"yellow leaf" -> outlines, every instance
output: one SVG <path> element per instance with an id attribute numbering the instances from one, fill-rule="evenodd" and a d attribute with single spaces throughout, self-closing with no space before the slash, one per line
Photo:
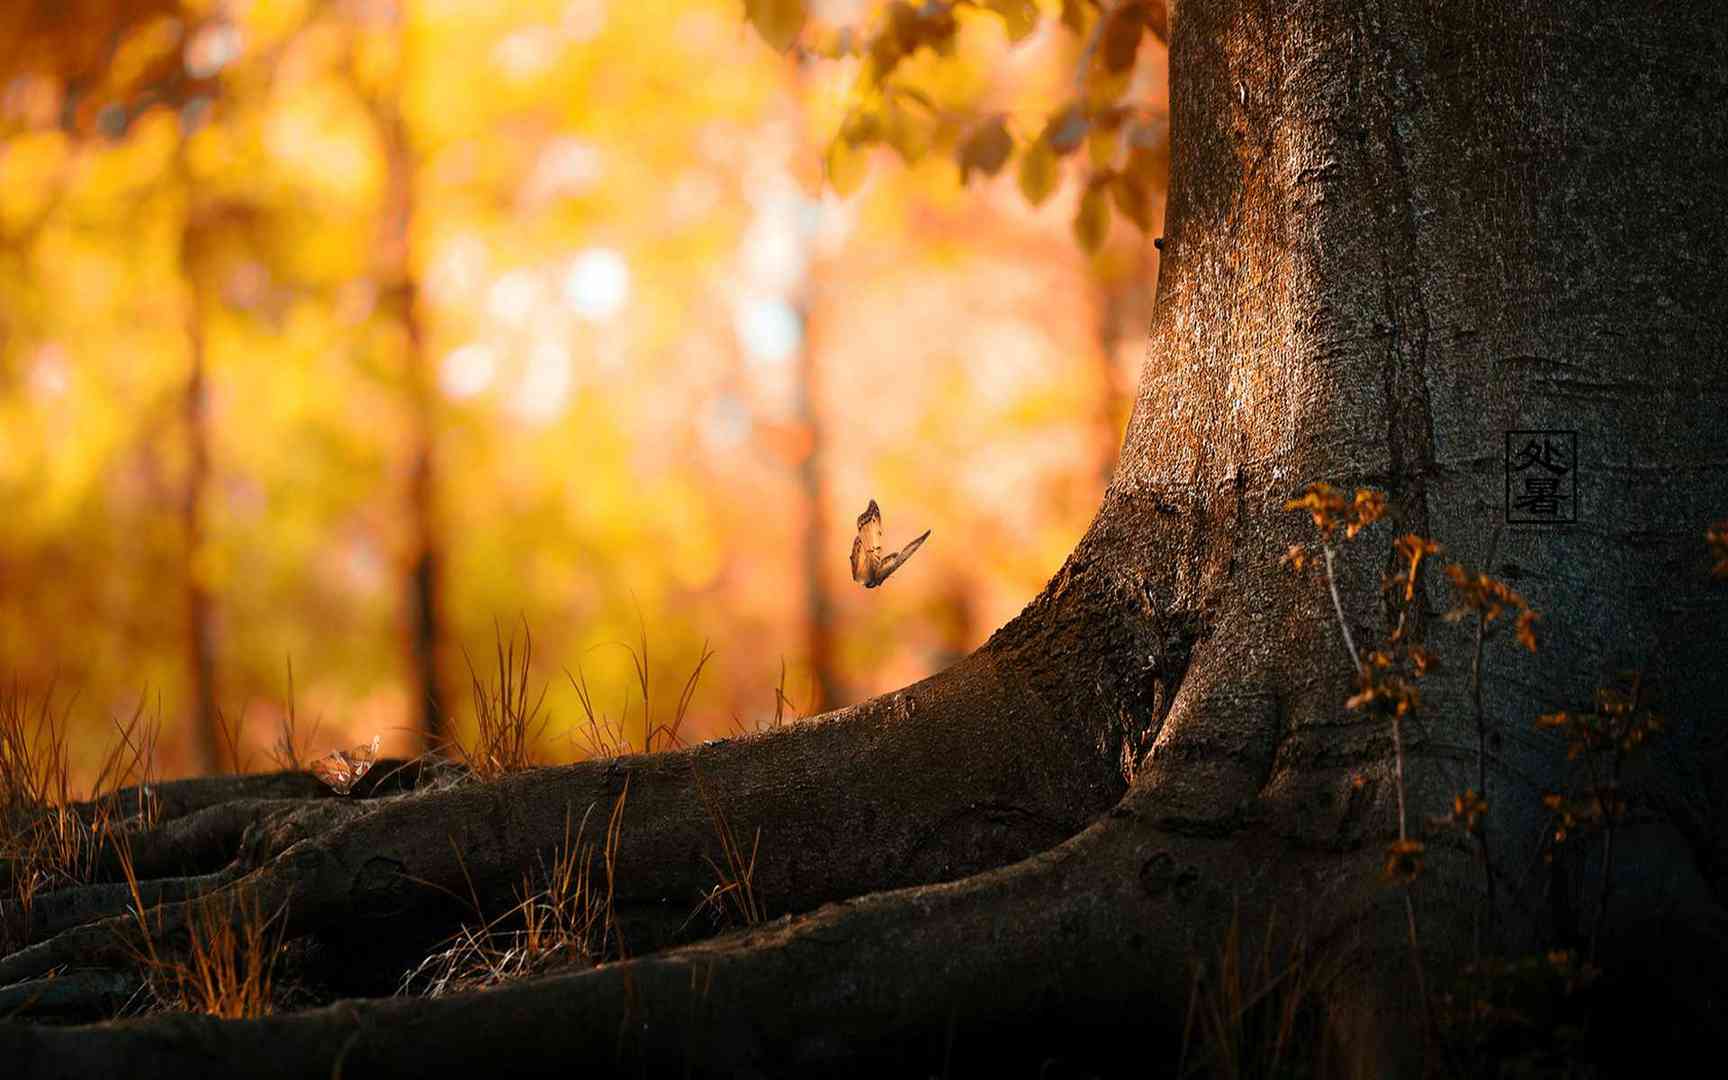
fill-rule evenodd
<path id="1" fill-rule="evenodd" d="M 1089 159 L 1094 169 L 1100 171 L 1110 169 L 1114 163 L 1118 146 L 1119 130 L 1095 125 L 1087 139 L 1087 144 Z"/>
<path id="2" fill-rule="evenodd" d="M 1131 220 L 1144 233 L 1149 232 L 1151 228 L 1150 200 L 1145 190 L 1133 176 L 1128 174 L 1120 174 L 1114 177 L 1111 188 L 1118 211 Z"/>
<path id="3" fill-rule="evenodd" d="M 1037 206 L 1042 204 L 1054 190 L 1057 178 L 1057 163 L 1055 155 L 1046 141 L 1040 137 L 1022 154 L 1018 178 L 1021 192 L 1030 204 Z"/>
<path id="4" fill-rule="evenodd" d="M 1046 142 L 1057 156 L 1065 156 L 1078 148 L 1087 134 L 1089 123 L 1083 108 L 1077 104 L 1071 104 L 1052 116 L 1047 123 L 1041 139 Z"/>
<path id="5" fill-rule="evenodd" d="M 801 0 L 745 0 L 745 16 L 767 43 L 776 50 L 785 52 L 794 44 L 806 18 L 805 4 Z"/>
<path id="6" fill-rule="evenodd" d="M 883 138 L 900 156 L 906 164 L 915 164 L 929 148 L 933 137 L 932 125 L 924 115 L 891 104 L 886 110 L 883 122 Z"/>
<path id="7" fill-rule="evenodd" d="M 144 23 L 126 37 L 115 51 L 107 66 L 106 76 L 111 87 L 123 88 L 128 87 L 154 68 L 182 42 L 183 31 L 179 20 L 168 15 L 162 15 Z"/>
<path id="8" fill-rule="evenodd" d="M 860 186 L 868 171 L 867 145 L 854 145 L 843 136 L 835 139 L 831 142 L 825 155 L 825 176 L 830 187 L 841 196 L 850 195 Z"/>
<path id="9" fill-rule="evenodd" d="M 1104 185 L 1091 184 L 1083 195 L 1073 225 L 1075 235 L 1082 248 L 1089 253 L 1096 252 L 1102 245 L 1108 230 L 1109 220 L 1109 204 Z"/>
<path id="10" fill-rule="evenodd" d="M 1011 42 L 1018 43 L 1030 35 L 1036 28 L 1039 17 L 1038 5 L 1034 0 L 987 0 L 986 6 L 1004 19 L 1008 38 Z"/>
<path id="11" fill-rule="evenodd" d="M 1118 72 L 1102 66 L 1095 66 L 1088 72 L 1085 82 L 1085 96 L 1088 103 L 1095 109 L 1102 109 L 1120 100 L 1130 87 L 1133 72 L 1131 68 Z"/>
<path id="12" fill-rule="evenodd" d="M 877 82 L 883 82 L 892 74 L 904 55 L 897 37 L 890 29 L 877 34 L 870 42 L 867 52 L 870 62 L 866 69 L 867 77 Z"/>
<path id="13" fill-rule="evenodd" d="M 18 133 L 9 137 L 2 152 L 5 183 L 0 185 L 0 221 L 9 226 L 19 225 L 42 212 L 65 182 L 61 175 L 71 157 L 71 147 L 67 136 L 59 130 Z"/>
<path id="14" fill-rule="evenodd" d="M 852 148 L 859 148 L 883 140 L 884 128 L 880 115 L 873 111 L 854 111 L 843 123 L 838 138 Z"/>

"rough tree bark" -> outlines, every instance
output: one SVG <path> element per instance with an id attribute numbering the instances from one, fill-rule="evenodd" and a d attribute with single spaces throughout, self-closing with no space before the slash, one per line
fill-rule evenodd
<path id="1" fill-rule="evenodd" d="M 1539 793 L 1561 786 L 1564 752 L 1530 732 L 1536 714 L 1577 706 L 1622 668 L 1660 684 L 1668 723 L 1619 832 L 1610 941 L 1635 942 L 1668 959 L 1722 957 L 1724 800 L 1712 708 L 1728 690 L 1722 655 L 1728 600 L 1709 584 L 1703 528 L 1728 505 L 1721 360 L 1728 341 L 1728 304 L 1715 278 L 1728 253 L 1728 78 L 1724 21 L 1709 3 L 1216 0 L 1182 5 L 1172 20 L 1173 178 L 1152 348 L 1117 471 L 1092 527 L 1042 595 L 978 651 L 937 677 L 784 732 L 344 804 L 340 820 L 253 830 L 231 866 L 204 867 L 288 914 L 290 932 L 352 943 L 452 917 L 440 888 L 498 899 L 528 861 L 560 843 L 566 815 L 607 808 L 629 782 L 616 882 L 634 959 L 466 997 L 355 1002 L 243 1024 L 170 1017 L 72 1029 L 0 1025 L 0 1045 L 21 1076 L 243 1071 L 259 1075 L 420 1075 L 510 1059 L 527 1067 L 731 1075 L 869 1074 L 1025 1062 L 1027 1052 L 1162 1064 L 1146 1028 L 1180 1029 L 1193 957 L 1213 948 L 1235 909 L 1247 927 L 1301 912 L 1311 941 L 1357 944 L 1329 1020 L 1336 1040 L 1379 1075 L 1413 1069 L 1421 1046 L 1400 893 L 1379 878 L 1386 841 L 1397 834 L 1390 732 L 1342 706 L 1355 682 L 1326 590 L 1278 564 L 1311 530 L 1284 502 L 1314 479 L 1388 491 L 1395 527 L 1438 539 L 1457 560 L 1509 579 L 1544 613 L 1539 654 L 1494 648 L 1485 657 L 1488 714 L 1503 740 L 1487 763 L 1504 948 L 1571 933 L 1564 909 L 1518 902 L 1552 883 L 1529 847 L 1544 822 Z M 1424 684 L 1424 726 L 1409 733 L 1410 818 L 1420 829 L 1475 772 L 1467 628 L 1431 617 L 1448 603 L 1437 588 L 1418 598 L 1414 632 L 1454 662 Z M 1505 431 L 1578 430 L 1581 522 L 1561 529 L 1500 529 Z M 694 774 L 742 835 L 763 831 L 757 887 L 780 922 L 679 945 L 667 934 L 712 882 L 700 855 L 719 855 Z M 1431 970 L 1463 960 L 1482 888 L 1468 845 L 1434 830 L 1415 900 Z M 110 924 L 66 929 L 0 961 L 0 983 L 116 959 Z M 1384 546 L 1358 541 L 1339 563 L 1341 602 L 1357 642 L 1383 636 Z M 1720 963 L 1680 1020 L 1723 1022 Z M 1581 862 L 1559 861 L 1559 887 L 1600 860 L 1588 843 Z"/>

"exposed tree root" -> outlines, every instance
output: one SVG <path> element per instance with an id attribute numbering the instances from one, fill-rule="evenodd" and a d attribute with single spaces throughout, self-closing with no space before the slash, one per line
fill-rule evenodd
<path id="1" fill-rule="evenodd" d="M 574 823 L 603 820 L 629 784 L 613 901 L 635 954 L 666 945 L 716 882 L 708 859 L 722 860 L 710 807 L 722 809 L 736 837 L 762 837 L 754 888 L 772 912 L 796 912 L 873 891 L 958 877 L 1025 857 L 1071 836 L 1115 801 L 1123 790 L 1119 750 L 1052 718 L 1053 705 L 1068 711 L 1091 696 L 1068 689 L 1060 701 L 1030 690 L 1020 678 L 1008 681 L 988 649 L 936 678 L 795 728 L 662 754 L 526 771 L 491 783 L 442 786 L 382 800 L 251 801 L 189 812 L 133 839 L 140 875 L 169 874 L 167 882 L 144 881 L 146 900 L 194 897 L 214 882 L 229 881 L 264 913 L 286 912 L 288 931 L 375 939 L 409 923 L 449 930 L 461 918 L 508 907 L 526 869 L 556 856 Z M 0 960 L 0 983 L 37 978 L 58 967 L 124 963 L 128 951 L 117 943 L 136 927 L 125 894 L 110 885 L 74 900 L 55 896 L 30 923 L 36 943 Z M 185 934 L 190 908 L 170 902 L 152 916 L 164 945 Z"/>
<path id="2" fill-rule="evenodd" d="M 26 912 L 16 901 L 0 901 L 0 916 L 35 940 L 41 940 L 82 925 L 127 915 L 134 906 L 135 899 L 130 887 L 123 883 L 101 883 L 59 890 L 34 897 Z M 232 874 L 219 872 L 197 876 L 157 878 L 139 882 L 138 896 L 148 908 L 182 903 L 204 895 L 232 881 Z"/>
<path id="3" fill-rule="evenodd" d="M 137 999 L 144 987 L 143 979 L 135 973 L 121 971 L 87 970 L 0 987 L 0 1016 L 96 1021 L 116 1015 Z"/>
<path id="4" fill-rule="evenodd" d="M 185 778 L 125 787 L 99 799 L 72 804 L 70 809 L 88 824 L 107 814 L 128 820 L 147 815 L 158 824 L 227 803 L 252 800 L 341 799 L 311 773 L 303 770 L 285 770 L 269 773 Z M 459 764 L 431 759 L 380 759 L 355 786 L 348 799 L 364 799 L 399 794 L 467 773 Z"/>
<path id="5" fill-rule="evenodd" d="M 1263 912 L 1300 869 L 1254 836 L 1203 840 L 1164 832 L 1127 805 L 1072 840 L 1022 862 L 957 881 L 869 895 L 744 932 L 585 972 L 440 999 L 346 1003 L 290 1016 L 227 1024 L 182 1016 L 71 1031 L 0 1026 L 0 1053 L 19 1064 L 19 1078 L 84 1075 L 122 1068 L 134 1077 L 198 1075 L 216 1061 L 225 1070 L 259 1076 L 464 1074 L 506 1059 L 523 1071 L 547 1071 L 579 1062 L 599 1075 L 662 1069 L 712 1076 L 877 1075 L 893 1069 L 1015 1065 L 1024 1072 L 1030 1053 L 1110 1054 L 1123 1032 L 1161 1027 L 1173 1039 L 1189 992 L 1193 947 L 1220 932 L 1234 910 Z"/>

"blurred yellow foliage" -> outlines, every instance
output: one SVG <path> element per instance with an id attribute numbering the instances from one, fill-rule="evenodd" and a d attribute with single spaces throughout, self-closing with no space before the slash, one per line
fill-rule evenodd
<path id="1" fill-rule="evenodd" d="M 561 669 L 583 667 L 616 718 L 634 669 L 617 643 L 648 629 L 653 694 L 674 701 L 706 638 L 715 645 L 685 736 L 705 738 L 772 715 L 782 657 L 796 708 L 812 703 L 812 611 L 824 611 L 837 693 L 852 699 L 921 676 L 975 646 L 1037 590 L 1087 524 L 1125 421 L 1155 257 L 1138 230 L 1111 229 L 1101 193 L 1087 242 L 1104 248 L 1091 264 L 1069 233 L 1080 195 L 1051 156 L 1035 210 L 1017 194 L 1015 154 L 1069 95 L 1080 40 L 1051 32 L 1056 8 L 1009 2 L 959 14 L 951 56 L 915 48 L 856 121 L 863 59 L 792 60 L 747 29 L 737 0 L 538 0 L 502 5 L 439 0 L 266 0 L 109 6 L 86 0 L 89 42 L 71 22 L 47 32 L 10 14 L 0 21 L 13 78 L 0 96 L 0 491 L 11 514 L 0 541 L 0 675 L 81 692 L 75 770 L 98 762 L 108 717 L 144 700 L 163 709 L 165 770 L 190 768 L 194 698 L 187 652 L 189 590 L 208 593 L 218 703 L 243 721 L 241 750 L 263 768 L 293 661 L 298 715 L 320 724 L 312 754 L 384 733 L 386 753 L 416 750 L 409 574 L 429 536 L 438 549 L 445 665 L 459 685 L 461 652 L 489 649 L 495 620 L 534 628 L 534 680 L 549 684 L 543 756 L 570 756 L 579 707 Z M 870 497 L 936 532 L 917 563 L 868 596 L 848 584 L 846 526 Z M 962 188 L 953 150 L 986 117 L 1000 117 L 995 167 Z M 792 26 L 803 4 L 762 4 L 770 37 Z M 834 137 L 848 123 L 872 123 L 886 146 Z M 412 492 L 420 468 L 433 478 L 424 522 Z M 857 27 L 877 27 L 882 5 L 863 4 Z"/>

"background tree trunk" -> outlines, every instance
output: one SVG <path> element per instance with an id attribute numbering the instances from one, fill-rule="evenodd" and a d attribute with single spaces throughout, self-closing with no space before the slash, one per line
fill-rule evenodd
<path id="1" fill-rule="evenodd" d="M 1326 1022 L 1364 1075 L 1412 1071 L 1423 1044 L 1401 892 L 1379 880 L 1400 801 L 1387 725 L 1341 705 L 1357 686 L 1325 585 L 1279 564 L 1313 529 L 1284 504 L 1312 480 L 1386 490 L 1394 529 L 1437 538 L 1457 560 L 1511 580 L 1544 615 L 1536 655 L 1498 644 L 1485 657 L 1486 698 L 1499 743 L 1486 760 L 1493 857 L 1508 869 L 1496 945 L 1515 950 L 1575 934 L 1548 903 L 1603 862 L 1600 843 L 1584 840 L 1553 879 L 1530 854 L 1547 821 L 1539 797 L 1565 784 L 1564 746 L 1531 730 L 1536 714 L 1577 706 L 1626 666 L 1660 686 L 1669 728 L 1627 794 L 1610 919 L 1616 942 L 1657 955 L 1666 981 L 1641 989 L 1649 1014 L 1609 1014 L 1655 1037 L 1706 1037 L 1723 1029 L 1722 796 L 1708 724 L 1728 688 L 1721 658 L 1728 597 L 1709 583 L 1703 529 L 1728 503 L 1721 378 L 1728 304 L 1715 279 L 1728 254 L 1728 88 L 1722 20 L 1708 3 L 1233 2 L 1181 5 L 1172 19 L 1173 174 L 1152 347 L 1115 477 L 1093 526 L 1039 599 L 975 653 L 935 679 L 774 735 L 343 806 L 339 819 L 279 818 L 229 872 L 300 934 L 359 924 L 381 937 L 461 886 L 456 868 L 496 893 L 535 855 L 556 847 L 565 814 L 628 794 L 619 864 L 620 906 L 675 911 L 703 895 L 704 799 L 722 799 L 740 835 L 763 828 L 761 886 L 780 922 L 576 974 L 466 998 L 350 1004 L 246 1024 L 153 1020 L 75 1031 L 0 1025 L 0 1037 L 26 1076 L 111 1069 L 161 1075 L 211 1062 L 282 1075 L 355 1068 L 404 1075 L 492 1060 L 733 1075 L 987 1067 L 1048 1053 L 1145 1069 L 1163 1049 L 1143 1028 L 1181 1029 L 1192 962 L 1211 953 L 1233 918 L 1253 931 L 1276 909 L 1344 968 Z M 1426 971 L 1454 970 L 1468 955 L 1483 882 L 1464 837 L 1427 824 L 1476 773 L 1466 627 L 1433 618 L 1450 604 L 1438 589 L 1418 593 L 1411 631 L 1452 663 L 1426 683 L 1405 763 L 1412 830 L 1430 845 L 1415 897 Z M 1502 527 L 1506 431 L 1578 431 L 1579 524 L 1541 529 Z M 1358 643 L 1384 637 L 1384 540 L 1359 539 L 1338 562 L 1339 605 Z M 40 977 L 57 965 L 114 957 L 113 924 L 91 923 L 0 960 L 0 982 Z"/>
<path id="2" fill-rule="evenodd" d="M 410 422 L 409 471 L 406 499 L 410 534 L 406 585 L 410 685 L 422 738 L 429 749 L 443 749 L 452 735 L 445 640 L 442 566 L 445 562 L 438 517 L 437 420 L 433 366 L 426 347 L 426 332 L 413 253 L 415 209 L 415 157 L 402 99 L 407 80 L 400 69 L 409 63 L 409 42 L 400 5 L 391 4 L 387 15 L 397 39 L 398 69 L 391 85 L 371 101 L 385 162 L 384 194 L 379 237 L 379 273 L 386 311 L 399 321 L 403 334 L 403 369 Z"/>
<path id="3" fill-rule="evenodd" d="M 824 258 L 818 249 L 812 215 L 821 212 L 800 200 L 794 214 L 801 253 L 799 275 L 787 300 L 796 312 L 799 327 L 798 348 L 794 359 L 794 423 L 798 425 L 804 451 L 798 462 L 798 479 L 804 514 L 800 557 L 807 653 L 812 674 L 814 700 L 804 705 L 811 713 L 838 708 L 852 699 L 845 688 L 835 647 L 835 602 L 825 568 L 833 565 L 839 551 L 849 550 L 850 538 L 842 521 L 842 537 L 835 538 L 830 531 L 828 467 L 829 435 L 823 391 L 822 352 L 823 304 L 832 302 L 832 291 L 824 288 Z M 808 61 L 799 58 L 793 87 L 800 96 L 808 92 Z M 819 154 L 817 147 L 806 147 L 806 153 Z M 797 113 L 805 111 L 800 100 Z"/>
<path id="4" fill-rule="evenodd" d="M 211 775 L 222 766 L 217 674 L 215 606 L 209 583 L 210 540 L 206 499 L 211 480 L 207 337 L 205 328 L 207 293 L 201 246 L 204 242 L 201 201 L 186 163 L 183 143 L 176 157 L 176 176 L 185 189 L 186 217 L 181 230 L 179 265 L 187 293 L 184 320 L 188 364 L 182 407 L 187 463 L 181 495 L 181 521 L 184 550 L 183 568 L 187 674 L 194 706 L 190 744 L 194 772 Z"/>
<path id="5" fill-rule="evenodd" d="M 812 671 L 815 700 L 807 706 L 813 711 L 836 708 L 845 701 L 835 653 L 833 618 L 834 606 L 825 569 L 843 544 L 831 541 L 827 509 L 826 461 L 827 439 L 821 397 L 820 358 L 817 345 L 812 339 L 810 294 L 815 290 L 807 276 L 794 306 L 800 325 L 799 347 L 793 361 L 795 423 L 805 440 L 804 451 L 797 465 L 803 517 L 800 557 L 806 651 Z"/>

